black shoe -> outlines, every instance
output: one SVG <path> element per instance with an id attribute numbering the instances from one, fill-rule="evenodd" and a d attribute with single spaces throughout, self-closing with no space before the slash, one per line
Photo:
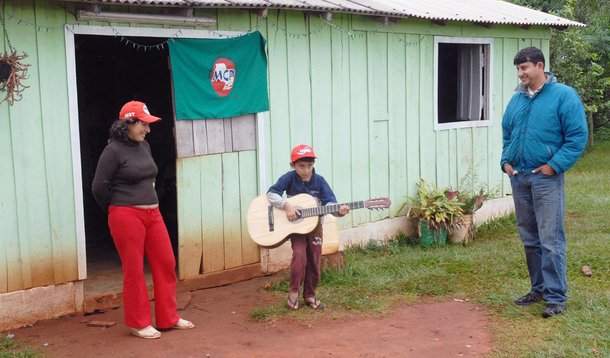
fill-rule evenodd
<path id="1" fill-rule="evenodd" d="M 566 309 L 566 308 L 565 304 L 558 304 L 551 303 L 547 304 L 542 313 L 542 317 L 544 318 L 548 318 L 554 316 L 562 314 Z"/>
<path id="2" fill-rule="evenodd" d="M 521 306 L 525 306 L 542 301 L 543 301 L 543 299 L 542 294 L 533 292 L 529 292 L 529 293 L 525 295 L 514 301 L 515 304 Z"/>

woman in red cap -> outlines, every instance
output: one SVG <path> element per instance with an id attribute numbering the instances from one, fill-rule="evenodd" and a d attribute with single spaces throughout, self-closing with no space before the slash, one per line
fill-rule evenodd
<path id="1" fill-rule="evenodd" d="M 157 174 L 157 167 L 152 157 L 150 147 L 145 138 L 150 131 L 149 124 L 159 121 L 159 117 L 152 116 L 144 103 L 132 100 L 123 106 L 120 112 L 119 119 L 112 124 L 108 143 L 100 157 L 92 185 L 93 194 L 97 202 L 108 215 L 108 223 L 112 237 L 122 262 L 123 276 L 123 300 L 126 324 L 135 336 L 150 339 L 160 338 L 161 334 L 152 324 L 149 300 L 144 274 L 143 259 L 146 255 L 152 273 L 154 288 L 156 328 L 194 329 L 194 323 L 178 317 L 175 294 L 176 288 L 175 260 L 168 232 L 158 207 L 158 200 L 155 188 L 155 178 Z"/>

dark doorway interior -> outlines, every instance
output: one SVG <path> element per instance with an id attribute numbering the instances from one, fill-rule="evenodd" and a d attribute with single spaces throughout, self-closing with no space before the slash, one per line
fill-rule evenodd
<path id="1" fill-rule="evenodd" d="M 163 49 L 154 47 L 146 50 L 129 45 L 119 37 L 90 35 L 75 35 L 77 83 L 84 211 L 85 222 L 88 275 L 90 279 L 96 268 L 111 265 L 120 269 L 120 262 L 107 227 L 107 216 L 97 204 L 91 193 L 91 185 L 99 157 L 107 142 L 109 126 L 117 119 L 121 106 L 129 100 L 138 100 L 146 103 L 151 113 L 162 118 L 160 122 L 151 125 L 151 132 L 146 138 L 151 146 L 152 153 L 159 170 L 156 185 L 161 210 L 170 234 L 175 253 L 177 253 L 176 176 L 175 164 L 176 158 L 169 62 L 169 53 L 165 45 Z M 128 40 L 141 45 L 155 45 L 167 40 L 162 38 L 131 38 Z"/>

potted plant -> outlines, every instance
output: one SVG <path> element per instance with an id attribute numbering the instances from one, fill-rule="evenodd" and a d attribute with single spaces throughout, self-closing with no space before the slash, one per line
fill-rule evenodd
<path id="1" fill-rule="evenodd" d="M 448 238 L 451 243 L 466 243 L 473 238 L 473 218 L 474 212 L 480 208 L 487 197 L 482 190 L 477 193 L 470 193 L 463 191 L 449 189 L 445 193 L 446 196 L 451 199 L 456 198 L 463 211 L 462 220 L 460 225 L 451 229 L 448 233 Z"/>
<path id="2" fill-rule="evenodd" d="M 445 189 L 439 188 L 433 183 L 420 179 L 417 185 L 416 197 L 406 197 L 407 201 L 398 209 L 399 214 L 408 204 L 409 208 L 407 214 L 407 219 L 417 219 L 420 242 L 422 246 L 443 246 L 446 242 L 447 231 L 457 227 L 461 224 L 463 210 L 456 197 L 450 198 L 445 194 Z"/>
<path id="3" fill-rule="evenodd" d="M 448 238 L 451 243 L 466 243 L 473 238 L 474 234 L 473 227 L 473 218 L 474 214 L 483 204 L 487 199 L 493 196 L 493 191 L 488 191 L 485 185 L 479 183 L 477 174 L 471 167 L 464 176 L 460 179 L 456 190 L 449 189 L 445 191 L 445 195 L 450 199 L 456 199 L 463 211 L 462 221 L 460 225 L 452 228 L 448 231 Z"/>

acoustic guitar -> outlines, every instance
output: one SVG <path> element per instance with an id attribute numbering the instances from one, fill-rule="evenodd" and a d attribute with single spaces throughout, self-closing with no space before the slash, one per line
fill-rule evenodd
<path id="1" fill-rule="evenodd" d="M 374 209 L 384 209 L 389 207 L 391 203 L 390 198 L 375 198 L 366 200 L 340 204 L 335 204 L 324 206 L 319 206 L 317 199 L 308 194 L 301 194 L 288 198 L 288 202 L 299 210 L 300 216 L 294 221 L 289 221 L 284 210 L 273 207 L 268 201 L 266 195 L 261 195 L 255 198 L 250 205 L 247 215 L 247 225 L 249 234 L 253 241 L 261 246 L 271 248 L 281 245 L 290 235 L 297 234 L 306 234 L 311 232 L 317 227 L 321 216 L 339 212 L 341 205 L 347 205 L 351 210 L 363 208 Z"/>

